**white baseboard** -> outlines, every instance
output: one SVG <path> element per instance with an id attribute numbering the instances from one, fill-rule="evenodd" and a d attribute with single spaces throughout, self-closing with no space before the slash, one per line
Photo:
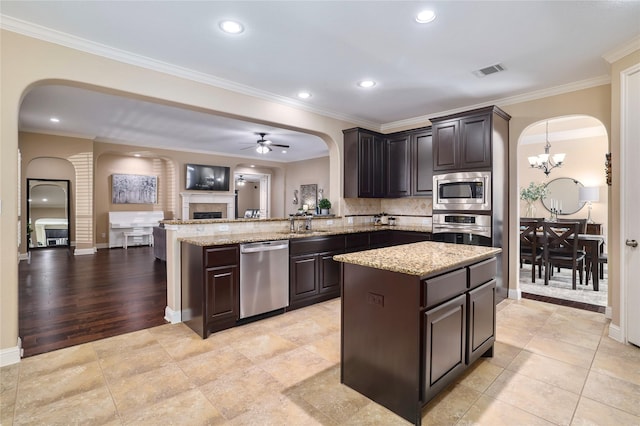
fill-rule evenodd
<path id="1" fill-rule="evenodd" d="M 624 340 L 622 335 L 622 331 L 620 327 L 611 323 L 609 326 L 609 337 L 619 342 L 624 343 Z"/>
<path id="2" fill-rule="evenodd" d="M 105 249 L 109 248 L 109 247 L 108 243 L 99 243 L 95 245 L 97 250 L 103 249 Z"/>
<path id="3" fill-rule="evenodd" d="M 172 324 L 174 324 L 182 322 L 181 316 L 181 312 L 179 311 L 175 311 L 168 306 L 166 306 L 165 311 L 165 315 L 164 319 Z"/>
<path id="4" fill-rule="evenodd" d="M 75 255 L 91 255 L 95 254 L 97 250 L 96 249 L 94 246 L 93 248 L 83 249 L 75 249 L 74 254 Z"/>
<path id="5" fill-rule="evenodd" d="M 21 261 L 25 260 L 29 260 L 30 254 L 30 252 L 26 252 L 28 253 L 20 253 L 19 256 L 19 260 Z"/>
<path id="6" fill-rule="evenodd" d="M 511 299 L 520 300 L 522 297 L 520 288 L 515 288 L 517 289 L 509 289 L 508 292 L 508 298 Z"/>
<path id="7" fill-rule="evenodd" d="M 20 362 L 22 353 L 21 343 L 21 339 L 18 338 L 16 347 L 13 347 L 4 349 L 0 349 L 0 367 L 2 367 L 18 363 Z"/>
<path id="8" fill-rule="evenodd" d="M 612 308 L 611 306 L 607 306 L 605 309 L 605 318 L 610 319 L 612 318 Z"/>

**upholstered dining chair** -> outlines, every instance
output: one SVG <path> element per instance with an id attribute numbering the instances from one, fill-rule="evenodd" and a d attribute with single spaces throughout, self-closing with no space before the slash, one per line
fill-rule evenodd
<path id="1" fill-rule="evenodd" d="M 532 264 L 532 272 L 531 279 L 532 283 L 535 283 L 535 274 L 536 264 L 538 267 L 538 277 L 542 278 L 543 249 L 539 241 L 538 231 L 542 226 L 543 218 L 520 218 L 520 267 L 522 268 L 524 262 Z"/>
<path id="2" fill-rule="evenodd" d="M 551 270 L 554 266 L 559 267 L 572 268 L 572 288 L 576 290 L 576 275 L 579 274 L 580 283 L 582 284 L 583 278 L 585 254 L 583 250 L 578 250 L 579 245 L 578 236 L 581 224 L 578 222 L 545 222 L 543 224 L 543 240 L 544 250 L 543 254 L 545 269 L 545 285 L 548 285 Z"/>

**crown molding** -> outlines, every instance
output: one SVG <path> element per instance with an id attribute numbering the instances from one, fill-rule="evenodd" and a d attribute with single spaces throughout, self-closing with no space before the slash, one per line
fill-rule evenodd
<path id="1" fill-rule="evenodd" d="M 430 118 L 450 115 L 475 109 L 495 105 L 502 107 L 502 106 L 515 104 L 567 93 L 599 86 L 612 83 L 609 75 L 606 75 L 562 85 L 504 98 L 497 99 L 469 106 L 453 109 L 447 111 L 435 112 L 418 117 L 393 122 L 385 123 L 380 126 L 382 132 L 388 132 L 394 129 L 406 126 L 412 123 L 419 123 L 423 126 L 425 122 L 430 122 Z"/>
<path id="2" fill-rule="evenodd" d="M 320 115 L 362 126 L 376 129 L 380 127 L 380 123 L 373 122 L 346 114 L 338 113 L 321 108 L 315 107 L 297 100 L 224 79 L 215 76 L 129 52 L 55 30 L 8 16 L 0 14 L 0 28 L 30 37 L 117 61 L 163 73 L 215 87 L 235 92 L 303 110 Z"/>
<path id="3" fill-rule="evenodd" d="M 619 60 L 635 51 L 640 49 L 640 34 L 622 45 L 606 53 L 602 56 L 607 62 L 611 64 Z"/>

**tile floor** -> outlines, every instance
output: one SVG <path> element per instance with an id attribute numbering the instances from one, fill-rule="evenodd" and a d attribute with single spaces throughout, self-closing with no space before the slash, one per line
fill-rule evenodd
<path id="1" fill-rule="evenodd" d="M 114 425 L 404 425 L 408 422 L 339 383 L 340 300 L 331 301 L 215 334 L 205 341 L 182 324 L 166 325 L 27 358 L 20 363 L 0 369 L 1 425 L 67 425 L 71 424 Z M 494 358 L 480 360 L 455 384 L 446 389 L 423 409 L 423 424 L 434 425 L 587 425 L 640 425 L 640 349 L 620 344 L 607 337 L 608 321 L 601 314 L 529 300 L 505 300 L 498 305 L 497 338 Z"/>

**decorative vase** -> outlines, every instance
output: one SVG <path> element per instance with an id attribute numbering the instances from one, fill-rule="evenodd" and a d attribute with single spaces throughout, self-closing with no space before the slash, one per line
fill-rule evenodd
<path id="1" fill-rule="evenodd" d="M 329 209 L 321 209 L 321 214 L 324 215 L 328 215 L 329 213 Z"/>
<path id="2" fill-rule="evenodd" d="M 535 201 L 527 201 L 526 217 L 532 218 L 535 217 L 536 212 L 536 208 L 534 202 Z"/>

